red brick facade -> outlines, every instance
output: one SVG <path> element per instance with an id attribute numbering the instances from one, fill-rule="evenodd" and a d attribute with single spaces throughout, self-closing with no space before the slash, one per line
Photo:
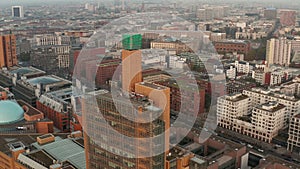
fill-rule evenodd
<path id="1" fill-rule="evenodd" d="M 215 48 L 218 53 L 231 53 L 236 52 L 240 54 L 244 54 L 247 55 L 249 53 L 250 49 L 250 43 L 246 41 L 222 41 L 218 42 L 215 42 L 214 44 Z"/>
<path id="2" fill-rule="evenodd" d="M 55 127 L 62 131 L 63 132 L 69 132 L 69 128 L 70 120 L 68 113 L 64 113 L 58 112 L 54 110 L 50 107 L 47 107 L 49 106 L 43 104 L 38 101 L 37 102 L 37 109 L 43 112 L 45 116 L 46 117 L 53 121 Z"/>

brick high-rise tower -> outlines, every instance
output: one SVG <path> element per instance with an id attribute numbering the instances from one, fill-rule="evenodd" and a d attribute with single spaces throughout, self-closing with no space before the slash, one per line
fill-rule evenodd
<path id="1" fill-rule="evenodd" d="M 150 83 L 146 83 L 142 82 L 142 54 L 140 50 L 141 46 L 141 35 L 124 35 L 123 40 L 122 61 L 122 90 L 117 92 L 113 91 L 118 89 L 111 89 L 111 92 L 104 90 L 93 92 L 90 99 L 89 95 L 83 98 L 82 103 L 83 120 L 86 158 L 87 162 L 87 169 L 166 169 L 166 154 L 165 150 L 169 148 L 169 132 L 165 132 L 170 126 L 170 89 L 166 87 Z M 94 101 L 93 97 L 96 97 Z"/>
<path id="2" fill-rule="evenodd" d="M 15 35 L 11 34 L 7 34 L 9 35 L 4 35 L 0 36 L 0 68 L 5 67 L 11 67 L 17 65 L 16 45 L 16 39 Z"/>
<path id="3" fill-rule="evenodd" d="M 122 42 L 123 46 L 122 55 L 122 89 L 125 91 L 130 92 L 134 91 L 135 85 L 137 83 L 142 82 L 142 54 L 140 50 L 142 46 L 142 37 L 139 33 L 135 35 L 124 35 L 123 38 Z"/>

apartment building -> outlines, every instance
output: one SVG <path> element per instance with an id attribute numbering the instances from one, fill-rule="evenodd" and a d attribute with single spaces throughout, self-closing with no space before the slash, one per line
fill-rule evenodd
<path id="1" fill-rule="evenodd" d="M 217 113 L 217 117 L 218 125 L 220 126 L 234 131 L 262 141 L 270 143 L 275 136 L 277 136 L 279 130 L 284 127 L 286 108 L 284 105 L 274 101 L 254 106 L 252 111 L 249 111 L 251 107 L 250 104 L 250 97 L 247 96 L 240 93 L 235 94 L 223 96 L 218 99 Z"/>
<path id="2" fill-rule="evenodd" d="M 241 73 L 245 73 L 248 74 L 252 72 L 253 68 L 255 68 L 255 65 L 248 62 L 242 61 L 235 61 L 235 62 L 234 64 L 237 70 L 237 72 Z"/>
<path id="3" fill-rule="evenodd" d="M 35 35 L 33 40 L 34 42 L 34 46 L 40 46 L 57 45 L 70 45 L 72 40 L 73 40 L 72 37 L 63 35 L 47 34 L 43 34 L 41 35 Z"/>
<path id="4" fill-rule="evenodd" d="M 173 40 L 172 38 L 165 38 L 167 39 L 162 39 L 156 40 L 151 42 L 151 49 L 164 49 L 174 51 L 176 51 L 176 54 L 185 53 L 183 52 L 188 52 L 192 51 L 187 44 L 184 43 L 177 40 Z"/>
<path id="5" fill-rule="evenodd" d="M 249 109 L 249 104 L 250 98 L 247 96 L 240 93 L 236 94 L 226 95 L 218 98 L 217 111 L 217 121 L 219 126 L 229 129 L 231 129 L 233 124 L 232 123 L 232 119 L 235 119 L 241 116 L 245 116 L 248 115 Z"/>
<path id="6" fill-rule="evenodd" d="M 262 128 L 261 133 L 254 132 L 254 130 L 250 128 L 248 130 L 248 134 L 255 135 L 256 133 L 256 137 L 261 137 L 258 139 L 265 141 L 270 142 L 273 137 L 277 136 L 279 130 L 284 127 L 284 118 L 286 111 L 286 106 L 285 106 L 274 101 L 272 102 L 268 102 L 258 106 L 254 107 L 252 112 L 251 123 L 257 128 Z"/>
<path id="7" fill-rule="evenodd" d="M 290 122 L 289 127 L 289 137 L 287 143 L 288 141 L 288 145 L 287 149 L 291 151 L 300 150 L 300 114 L 296 114 L 298 115 L 293 116 Z"/>
<path id="8" fill-rule="evenodd" d="M 284 83 L 280 86 L 281 88 L 280 87 L 280 92 L 285 94 L 288 95 L 293 95 L 300 96 L 300 78 L 298 77 L 295 78 L 291 81 Z"/>
<path id="9" fill-rule="evenodd" d="M 253 88 L 250 90 L 245 90 L 244 89 L 243 94 L 248 96 L 250 99 L 250 106 L 255 107 L 253 106 L 258 105 L 266 103 L 270 101 L 276 101 L 281 104 L 285 105 L 287 109 L 287 111 L 285 115 L 285 120 L 287 123 L 287 119 L 288 120 L 296 114 L 298 114 L 300 106 L 300 101 L 299 99 L 294 97 L 295 96 L 289 96 L 282 93 L 280 93 L 277 91 L 266 90 L 261 88 Z"/>
<path id="10" fill-rule="evenodd" d="M 290 41 L 286 38 L 282 37 L 278 39 L 273 38 L 267 41 L 266 58 L 268 66 L 269 65 L 276 64 L 284 66 L 288 66 L 290 63 L 290 61 L 292 49 L 291 41 Z"/>

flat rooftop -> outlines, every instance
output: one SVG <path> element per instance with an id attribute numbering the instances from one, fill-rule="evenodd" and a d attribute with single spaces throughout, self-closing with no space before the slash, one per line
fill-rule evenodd
<path id="1" fill-rule="evenodd" d="M 35 86 L 39 84 L 46 85 L 51 84 L 58 83 L 62 81 L 61 79 L 58 79 L 52 76 L 42 76 L 40 77 L 39 77 L 27 80 L 27 82 Z"/>
<path id="2" fill-rule="evenodd" d="M 228 39 L 224 39 L 215 43 L 230 43 L 233 44 L 231 43 L 238 44 L 248 44 L 248 42 L 244 40 L 240 40 Z"/>
<path id="3" fill-rule="evenodd" d="M 36 137 L 32 135 L 0 135 L 0 151 L 9 156 L 11 156 L 11 150 L 9 146 L 9 144 L 18 143 L 16 142 L 21 142 L 24 146 L 29 147 L 32 143 L 36 142 Z"/>
<path id="4" fill-rule="evenodd" d="M 47 74 L 44 71 L 37 69 L 33 67 L 12 67 L 10 70 L 10 74 L 16 74 L 20 76 L 24 76 L 28 77 L 38 75 L 42 75 Z"/>
<path id="5" fill-rule="evenodd" d="M 218 162 L 219 166 L 220 166 L 226 163 L 227 162 L 228 162 L 233 159 L 232 157 L 227 155 L 223 155 L 223 156 L 217 159 L 216 161 Z"/>
<path id="6" fill-rule="evenodd" d="M 282 104 L 280 104 L 276 102 L 268 102 L 266 103 L 265 103 L 261 105 L 254 107 L 256 108 L 264 111 L 273 112 L 278 112 L 276 111 L 286 108 L 284 107 L 287 107 Z"/>
<path id="7" fill-rule="evenodd" d="M 167 87 L 160 85 L 152 83 L 142 82 L 138 84 L 151 88 L 159 90 L 163 90 L 168 88 Z"/>
<path id="8" fill-rule="evenodd" d="M 136 94 L 130 94 L 128 97 L 123 95 L 119 95 L 117 100 L 114 101 L 124 102 L 124 103 L 129 105 L 130 107 L 132 103 L 132 105 L 138 110 L 138 108 L 142 107 L 144 111 L 150 111 L 154 113 L 161 113 L 162 110 L 158 107 L 154 106 L 148 98 L 148 97 L 142 95 Z M 91 94 L 96 95 L 97 100 L 98 99 L 102 99 L 103 98 L 112 100 L 112 93 L 105 90 L 97 90 L 99 91 L 91 92 Z M 128 104 L 128 99 L 131 101 L 131 104 L 129 102 Z"/>
<path id="9" fill-rule="evenodd" d="M 235 94 L 230 94 L 225 96 L 225 99 L 229 101 L 235 102 L 247 99 L 249 99 L 249 97 L 240 93 L 233 93 Z"/>
<path id="10" fill-rule="evenodd" d="M 65 101 L 69 101 L 73 93 L 73 91 L 71 87 L 69 87 L 64 89 L 63 89 L 47 93 L 47 96 L 51 96 L 51 97 L 56 99 L 59 100 Z"/>
<path id="11" fill-rule="evenodd" d="M 254 168 L 254 169 L 269 168 L 273 168 L 273 165 L 277 164 L 278 165 L 282 165 L 277 167 L 277 168 L 286 167 L 292 169 L 298 169 L 300 168 L 300 164 L 294 163 L 295 162 L 290 162 L 281 158 L 276 157 L 272 155 L 267 155 L 260 163 L 259 165 Z"/>
<path id="12" fill-rule="evenodd" d="M 36 150 L 35 148 L 31 146 L 32 144 L 36 142 L 36 138 L 42 134 L 13 134 L 15 135 L 9 134 L 0 134 L 0 151 L 9 156 L 11 156 L 11 148 L 9 145 L 16 143 L 21 143 L 26 147 L 31 147 L 29 148 L 33 151 Z M 62 134 L 58 134 L 62 139 L 63 138 L 65 138 L 69 135 L 64 133 Z M 58 135 L 56 134 L 54 134 L 54 135 Z"/>
<path id="13" fill-rule="evenodd" d="M 38 85 L 42 85 L 43 89 L 44 88 L 47 86 L 51 89 L 52 87 L 56 87 L 57 91 L 60 88 L 65 88 L 71 86 L 72 83 L 69 81 L 62 78 L 58 77 L 54 75 L 48 75 L 46 76 L 41 76 L 29 79 L 23 80 L 19 80 L 18 83 L 19 83 L 26 86 L 28 88 L 33 88 L 33 89 L 37 87 Z"/>
<path id="14" fill-rule="evenodd" d="M 195 162 L 196 163 L 201 164 L 205 164 L 206 162 L 206 161 L 202 159 L 195 156 L 196 157 L 191 158 L 190 160 Z"/>
<path id="15" fill-rule="evenodd" d="M 43 166 L 47 167 L 53 164 L 53 160 L 55 160 L 55 159 L 48 155 L 45 151 L 41 150 L 37 150 L 39 151 L 36 151 L 26 155 L 26 156 L 35 161 L 39 161 L 37 162 L 42 163 Z"/>
<path id="16" fill-rule="evenodd" d="M 168 162 L 169 161 L 172 161 L 174 159 L 180 158 L 186 155 L 187 153 L 184 149 L 177 147 L 172 147 L 174 148 L 170 149 L 169 153 L 166 158 Z"/>
<path id="17" fill-rule="evenodd" d="M 278 98 L 291 101 L 295 102 L 299 101 L 299 99 L 293 96 L 286 96 L 285 94 L 273 92 L 269 90 L 264 90 L 266 89 L 255 87 L 257 88 L 253 88 L 250 90 L 245 90 L 247 91 L 256 92 L 254 93 L 262 94 L 264 95 Z"/>
<path id="18" fill-rule="evenodd" d="M 241 81 L 235 80 L 233 81 L 228 81 L 226 84 L 227 87 L 236 87 L 236 88 L 241 87 L 244 88 L 242 87 L 247 87 L 256 85 L 257 84 L 246 81 Z"/>
<path id="19" fill-rule="evenodd" d="M 86 162 L 84 148 L 76 143 L 73 139 L 63 139 L 59 137 L 55 137 L 55 142 L 47 143 L 49 144 L 40 145 L 36 142 L 32 144 L 36 149 L 41 150 L 45 152 L 55 159 L 61 161 L 61 162 L 66 161 L 70 162 L 71 164 L 77 168 L 84 169 L 86 168 Z"/>

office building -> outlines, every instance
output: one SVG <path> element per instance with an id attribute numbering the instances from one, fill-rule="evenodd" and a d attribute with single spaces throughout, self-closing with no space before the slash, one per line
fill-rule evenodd
<path id="1" fill-rule="evenodd" d="M 34 78 L 28 79 L 22 78 L 24 79 L 16 80 L 12 88 L 12 93 L 14 93 L 16 98 L 19 99 L 23 100 L 31 105 L 35 107 L 36 106 L 36 102 L 39 97 L 44 94 L 44 93 L 58 90 L 66 88 L 68 88 L 71 86 L 71 82 L 53 75 L 48 75 L 50 76 L 42 76 Z"/>
<path id="2" fill-rule="evenodd" d="M 189 113 L 193 112 L 195 114 L 187 114 L 185 115 L 192 116 L 197 116 L 205 112 L 205 89 L 200 87 L 199 86 L 198 91 L 192 89 L 186 88 L 180 88 L 174 79 L 166 79 L 164 80 L 158 80 L 153 83 L 158 84 L 170 88 L 171 93 L 170 94 L 170 103 L 171 109 L 173 112 L 180 113 Z M 182 107 L 181 102 L 184 97 L 193 103 L 195 103 L 195 107 Z M 176 80 L 182 80 L 181 84 L 182 82 L 183 84 L 185 80 L 188 81 L 188 80 L 184 78 L 179 78 Z"/>
<path id="3" fill-rule="evenodd" d="M 277 9 L 275 8 L 267 8 L 265 9 L 264 10 L 264 18 L 272 20 L 277 18 Z"/>
<path id="4" fill-rule="evenodd" d="M 197 10 L 197 14 L 196 14 L 199 19 L 199 20 L 203 21 L 207 21 L 215 19 L 222 18 L 228 16 L 228 10 L 229 10 L 228 6 L 207 6 L 203 8 Z"/>
<path id="5" fill-rule="evenodd" d="M 11 34 L 6 34 L 8 35 L 1 35 L 0 38 L 0 68 L 5 67 L 10 67 L 14 66 L 18 64 L 17 60 L 16 49 L 16 39 L 15 35 Z"/>
<path id="6" fill-rule="evenodd" d="M 280 10 L 279 14 L 280 16 L 280 24 L 283 26 L 296 26 L 296 22 L 297 12 L 294 10 Z"/>
<path id="7" fill-rule="evenodd" d="M 12 6 L 12 17 L 14 17 L 23 18 L 24 16 L 24 11 L 22 6 Z"/>
<path id="8" fill-rule="evenodd" d="M 121 63 L 121 59 L 116 59 L 110 58 L 106 59 L 106 56 L 101 62 L 97 64 L 97 71 L 96 78 L 95 83 L 96 81 L 96 87 L 104 88 L 110 85 L 109 84 L 109 83 L 112 79 L 114 74 L 118 67 Z"/>
<path id="9" fill-rule="evenodd" d="M 51 74 L 68 79 L 70 75 L 69 69 L 70 65 L 70 45 L 50 45 L 48 46 L 41 46 L 33 48 L 31 52 L 30 62 L 33 66 L 42 70 L 43 70 L 49 74 Z"/>
<path id="10" fill-rule="evenodd" d="M 267 41 L 266 58 L 267 64 L 269 65 L 276 64 L 284 66 L 288 66 L 290 64 L 291 52 L 292 54 L 291 45 L 291 41 L 290 41 L 286 38 L 282 37 L 277 39 L 273 38 Z"/>
<path id="11" fill-rule="evenodd" d="M 23 67 L 16 66 L 12 67 L 8 68 L 10 69 L 4 68 L 3 67 L 0 71 L 0 85 L 11 90 L 13 85 L 15 85 L 16 81 L 22 79 L 28 79 L 37 77 L 42 76 L 46 74 L 46 72 L 40 70 L 33 67 Z"/>
<path id="12" fill-rule="evenodd" d="M 177 81 L 172 78 L 163 71 L 156 69 L 148 69 L 143 71 L 143 81 L 145 82 L 157 84 L 170 88 L 170 107 L 172 111 L 177 113 L 181 112 L 182 113 L 192 112 L 195 114 L 186 114 L 188 115 L 192 115 L 196 116 L 201 114 L 204 113 L 205 109 L 205 92 L 206 94 L 204 87 L 199 85 L 198 91 L 195 90 L 191 88 L 180 88 L 177 83 L 179 79 L 181 82 L 179 83 L 187 83 L 191 80 L 187 78 L 186 79 L 185 75 L 178 75 L 177 80 Z M 186 98 L 194 103 L 199 103 L 198 106 L 190 107 L 182 107 L 181 104 L 182 98 Z"/>
<path id="13" fill-rule="evenodd" d="M 122 111 L 126 110 L 126 113 L 132 114 L 139 113 L 156 114 L 162 112 L 159 108 L 150 104 L 150 102 L 146 100 L 142 101 L 137 101 L 141 99 L 135 96 L 131 99 L 131 104 L 135 105 L 132 108 L 130 104 L 124 104 L 120 95 L 118 100 L 113 101 L 110 93 L 102 91 L 97 97 L 98 105 L 93 105 L 93 103 L 89 103 L 89 100 L 84 100 L 84 111 L 89 111 L 90 115 L 95 110 L 95 106 L 97 106 L 103 114 L 105 119 L 104 121 L 94 113 L 93 117 L 86 119 L 96 127 L 89 126 L 84 130 L 89 131 L 93 131 L 94 135 L 101 134 L 101 137 L 97 138 L 92 138 L 95 136 L 85 134 L 87 166 L 88 169 L 102 168 L 106 167 L 107 168 L 117 167 L 126 169 L 133 168 L 143 168 L 147 169 L 156 168 L 164 168 L 165 162 L 165 155 L 163 154 L 147 158 L 137 158 L 139 153 L 145 154 L 147 150 L 150 154 L 155 148 L 150 146 L 149 142 L 136 142 L 130 139 L 129 140 L 114 134 L 114 136 L 109 134 L 111 131 L 107 125 L 112 124 L 113 129 L 118 131 L 122 136 L 125 135 L 129 137 L 135 138 L 139 137 L 144 138 L 154 137 L 162 133 L 165 128 L 165 122 L 159 118 L 149 123 L 141 124 L 137 122 L 133 122 L 129 120 L 116 111 L 117 107 L 122 107 Z M 162 150 L 165 148 L 164 141 L 164 140 L 157 140 L 159 144 L 153 145 Z M 139 110 L 144 112 L 136 112 L 136 108 L 139 108 Z M 149 106 L 143 106 L 148 103 Z M 114 151 L 118 154 L 112 152 Z M 119 155 L 119 153 L 124 155 Z"/>
<path id="14" fill-rule="evenodd" d="M 166 164 L 166 155 L 163 151 L 159 154 L 154 153 L 160 150 L 164 150 L 169 146 L 169 137 L 168 132 L 164 133 L 170 126 L 170 89 L 166 87 L 154 84 L 142 82 L 141 50 L 141 42 L 140 35 L 126 35 L 123 40 L 122 61 L 122 90 L 116 95 L 117 99 L 112 97 L 112 93 L 105 90 L 91 92 L 92 95 L 96 97 L 97 104 L 93 103 L 93 99 L 89 99 L 89 95 L 82 99 L 82 103 L 83 119 L 88 123 L 84 126 L 85 132 L 84 136 L 85 141 L 87 165 L 87 169 L 106 168 L 120 168 L 127 169 L 131 168 L 150 169 L 164 169 Z M 152 117 L 159 116 L 155 120 L 148 122 L 146 120 Z M 140 138 L 156 138 L 151 141 L 142 139 L 135 139 Z M 98 110 L 102 113 L 103 117 L 99 117 Z M 124 139 L 124 135 L 134 139 Z M 121 135 L 113 134 L 117 131 Z M 144 116 L 136 116 L 137 113 Z M 97 136 L 101 134 L 101 138 Z M 147 157 L 138 158 L 143 156 Z M 83 114 L 89 114 L 86 116 Z"/>

